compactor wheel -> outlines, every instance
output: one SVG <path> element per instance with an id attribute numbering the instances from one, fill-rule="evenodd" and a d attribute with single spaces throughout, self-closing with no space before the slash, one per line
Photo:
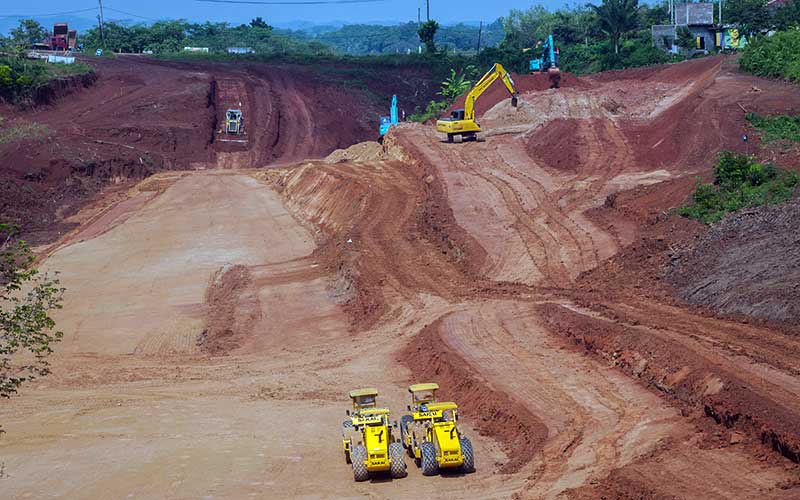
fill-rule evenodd
<path id="1" fill-rule="evenodd" d="M 436 457 L 436 451 L 434 445 L 429 442 L 425 442 L 420 445 L 421 456 L 420 463 L 423 475 L 428 476 L 439 474 L 439 466 Z"/>
<path id="2" fill-rule="evenodd" d="M 351 457 L 354 477 L 355 481 L 366 481 L 369 477 L 369 472 L 365 463 L 368 457 L 366 448 L 362 445 L 358 445 L 351 449 Z"/>
<path id="3" fill-rule="evenodd" d="M 404 453 L 403 444 L 396 442 L 389 444 L 388 450 L 391 461 L 390 468 L 390 473 L 392 478 L 402 478 L 407 476 L 407 468 L 404 459 Z"/>
<path id="4" fill-rule="evenodd" d="M 470 473 L 475 472 L 474 458 L 474 454 L 473 449 L 471 442 L 468 438 L 463 438 L 459 440 L 460 444 L 461 450 L 463 457 L 462 471 L 466 473 Z"/>

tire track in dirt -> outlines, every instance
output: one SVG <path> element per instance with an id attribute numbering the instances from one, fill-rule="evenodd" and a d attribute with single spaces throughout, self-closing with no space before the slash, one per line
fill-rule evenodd
<path id="1" fill-rule="evenodd" d="M 538 325 L 535 313 L 512 303 L 484 304 L 445 317 L 439 333 L 446 346 L 465 360 L 476 372 L 489 381 L 493 389 L 511 395 L 544 421 L 549 431 L 547 443 L 534 460 L 534 470 L 527 493 L 534 498 L 554 498 L 564 491 L 606 476 L 612 470 L 623 466 L 654 449 L 659 443 L 672 435 L 679 423 L 678 413 L 665 405 L 634 382 L 608 368 L 592 363 L 580 354 L 570 352 Z"/>

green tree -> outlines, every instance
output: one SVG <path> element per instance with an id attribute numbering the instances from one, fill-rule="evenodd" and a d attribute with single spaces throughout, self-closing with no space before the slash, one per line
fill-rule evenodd
<path id="1" fill-rule="evenodd" d="M 60 308 L 64 289 L 59 287 L 58 281 L 43 274 L 33 267 L 34 257 L 30 247 L 22 240 L 14 240 L 19 230 L 10 224 L 0 224 L 0 312 L 0 397 L 10 398 L 23 383 L 50 373 L 47 357 L 52 353 L 52 345 L 62 339 L 62 333 L 55 330 L 55 323 L 49 313 Z"/>
<path id="2" fill-rule="evenodd" d="M 541 5 L 537 5 L 529 9 L 525 10 L 512 9 L 507 16 L 502 19 L 505 38 L 501 45 L 509 49 L 520 50 L 535 47 L 537 42 L 545 39 L 556 27 L 556 16 Z"/>
<path id="3" fill-rule="evenodd" d="M 638 0 L 603 0 L 601 5 L 592 7 L 597 15 L 600 30 L 609 37 L 614 47 L 614 53 L 619 55 L 620 43 L 621 38 L 626 34 L 634 30 L 639 26 L 638 9 Z"/>
<path id="4" fill-rule="evenodd" d="M 10 32 L 12 43 L 29 47 L 35 43 L 43 42 L 48 35 L 48 31 L 39 23 L 32 19 L 24 19 L 19 21 L 19 25 Z"/>
<path id="5" fill-rule="evenodd" d="M 259 28 L 272 30 L 273 28 L 260 17 L 256 17 L 256 18 L 251 20 L 250 25 L 251 27 L 255 28 Z"/>
<path id="6" fill-rule="evenodd" d="M 785 31 L 781 31 L 770 37 L 761 37 L 749 45 L 742 55 L 739 61 L 740 67 L 744 70 L 759 76 L 779 78 L 783 78 L 800 83 L 800 29 L 790 29 Z"/>
<path id="7" fill-rule="evenodd" d="M 418 34 L 420 41 L 425 44 L 427 52 L 431 54 L 436 52 L 435 36 L 440 26 L 435 20 L 428 20 L 419 27 Z"/>
<path id="8" fill-rule="evenodd" d="M 745 35 L 751 35 L 770 28 L 771 24 L 770 14 L 767 8 L 767 0 L 730 0 L 724 3 L 724 12 L 723 17 L 726 22 L 736 24 Z"/>
<path id="9" fill-rule="evenodd" d="M 800 28 L 800 1 L 797 0 L 793 0 L 777 8 L 774 13 L 773 20 L 774 27 L 779 30 L 786 30 L 792 28 Z"/>

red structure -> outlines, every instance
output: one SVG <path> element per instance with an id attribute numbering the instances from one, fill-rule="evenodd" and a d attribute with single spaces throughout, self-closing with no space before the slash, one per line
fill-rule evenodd
<path id="1" fill-rule="evenodd" d="M 53 27 L 53 34 L 49 36 L 41 43 L 34 45 L 34 49 L 57 51 L 65 51 L 74 49 L 77 41 L 77 31 L 75 30 L 70 31 L 68 27 L 67 23 L 56 23 Z"/>

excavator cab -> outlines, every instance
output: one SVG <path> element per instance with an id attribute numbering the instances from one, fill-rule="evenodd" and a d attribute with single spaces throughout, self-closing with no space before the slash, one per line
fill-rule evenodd
<path id="1" fill-rule="evenodd" d="M 457 109 L 452 111 L 450 116 L 449 119 L 452 120 L 464 120 L 465 113 L 465 109 Z"/>

